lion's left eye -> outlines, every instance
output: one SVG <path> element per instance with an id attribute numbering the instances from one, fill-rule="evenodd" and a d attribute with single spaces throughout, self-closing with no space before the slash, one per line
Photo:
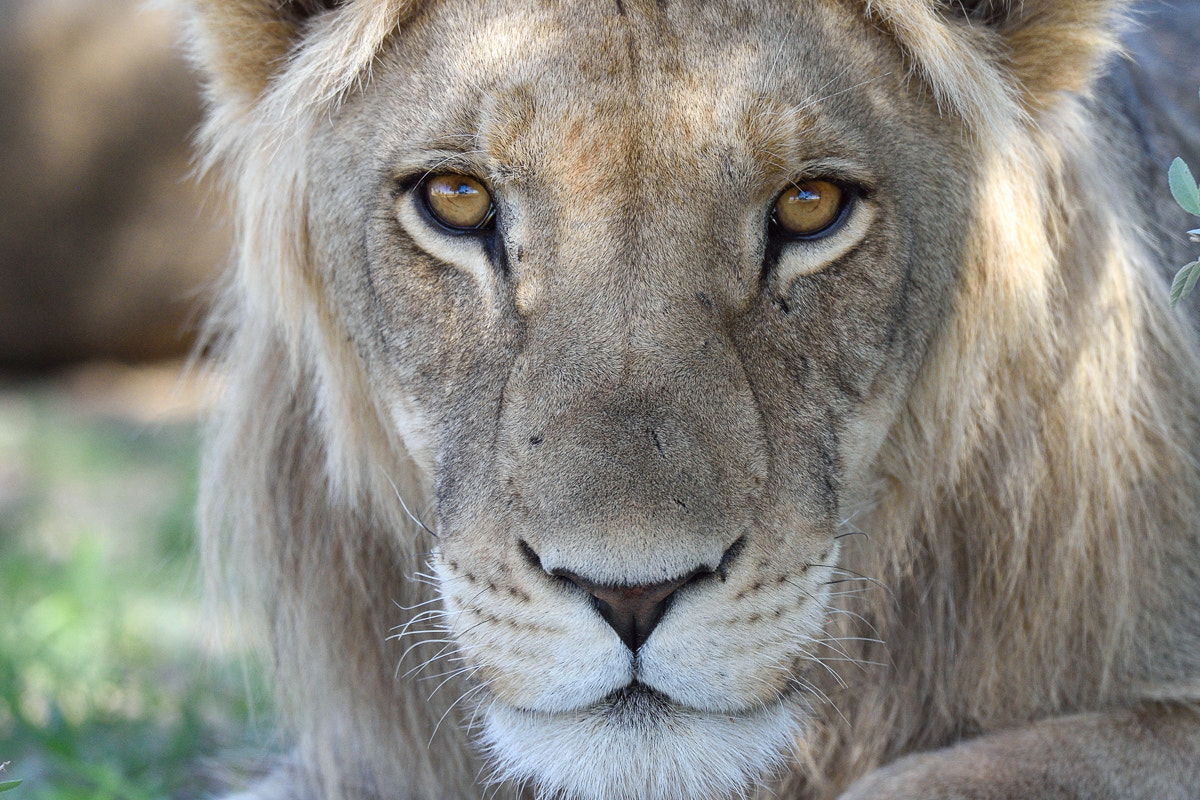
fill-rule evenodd
<path id="1" fill-rule="evenodd" d="M 797 239 L 815 239 L 830 235 L 838 229 L 844 221 L 852 199 L 852 192 L 829 181 L 821 180 L 809 180 L 792 184 L 778 198 L 773 209 L 771 221 L 774 228 L 784 236 Z"/>
<path id="2" fill-rule="evenodd" d="M 490 193 L 480 181 L 466 175 L 454 173 L 445 173 L 429 177 L 419 188 L 419 196 L 425 208 L 433 219 L 453 232 L 462 233 L 480 231 L 489 227 L 495 216 L 494 204 Z"/>

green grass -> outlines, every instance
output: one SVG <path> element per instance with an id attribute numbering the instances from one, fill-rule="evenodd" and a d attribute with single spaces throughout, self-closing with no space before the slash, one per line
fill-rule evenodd
<path id="1" fill-rule="evenodd" d="M 144 799 L 202 797 L 213 790 L 214 765 L 223 751 L 248 752 L 253 747 L 241 731 L 269 726 L 257 706 L 265 693 L 259 676 L 235 654 L 213 656 L 209 624 L 200 597 L 193 542 L 197 447 L 196 425 L 188 421 L 146 424 L 83 410 L 54 384 L 0 389 L 0 763 L 10 762 L 0 781 L 23 781 L 4 793 L 4 800 Z"/>

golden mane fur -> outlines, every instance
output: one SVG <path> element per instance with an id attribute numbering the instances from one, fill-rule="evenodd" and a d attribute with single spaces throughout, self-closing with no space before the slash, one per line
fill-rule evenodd
<path id="1" fill-rule="evenodd" d="M 841 565 L 887 588 L 836 599 L 831 633 L 850 660 L 889 663 L 892 677 L 824 686 L 832 710 L 812 721 L 777 796 L 833 797 L 858 776 L 901 755 L 1054 715 L 1154 701 L 1192 702 L 1200 692 L 1200 601 L 1200 557 L 1200 361 L 1191 331 L 1165 309 L 1151 220 L 1136 192 L 1118 192 L 1127 155 L 1101 138 L 1089 89 L 1117 49 L 1122 4 L 1097 0 L 1025 0 L 1022 12 L 986 25 L 948 24 L 933 0 L 862 0 L 857 7 L 897 44 L 917 89 L 930 92 L 948 119 L 960 120 L 974 150 L 973 213 L 952 307 L 883 446 L 851 524 L 870 536 L 842 545 Z M 398 654 L 390 629 L 436 596 L 418 572 L 435 541 L 414 519 L 431 515 L 433 487 L 389 422 L 310 253 L 308 147 L 314 129 L 343 100 L 371 82 L 376 56 L 422 4 L 409 0 L 351 0 L 324 11 L 293 3 L 302 24 L 283 18 L 262 25 L 273 3 L 260 0 L 190 0 L 192 49 L 209 76 L 209 119 L 201 135 L 204 166 L 224 176 L 238 227 L 237 253 L 212 326 L 227 377 L 223 409 L 210 424 L 201 502 L 206 567 L 221 595 L 230 581 L 266 621 L 276 678 L 298 755 L 257 791 L 262 797 L 307 782 L 316 797 L 371 796 L 401 785 L 412 797 L 477 797 L 478 758 L 455 719 L 453 693 L 395 677 Z M 400 674 L 434 656 L 442 644 L 425 642 L 403 660 Z"/>

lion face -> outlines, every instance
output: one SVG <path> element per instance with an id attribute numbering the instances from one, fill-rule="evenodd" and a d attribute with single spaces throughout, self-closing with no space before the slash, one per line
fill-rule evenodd
<path id="1" fill-rule="evenodd" d="M 736 792 L 770 768 L 800 730 L 813 698 L 837 565 L 839 524 L 871 495 L 871 463 L 906 397 L 947 305 L 966 224 L 969 164 L 962 135 L 908 79 L 899 53 L 854 12 L 831 2 L 766 8 L 735 3 L 638 11 L 615 4 L 497 2 L 434 4 L 397 35 L 375 65 L 370 84 L 332 116 L 310 149 L 314 217 L 340 222 L 312 232 L 315 261 L 364 362 L 375 398 L 429 480 L 436 500 L 437 547 L 433 557 L 445 615 L 498 774 L 582 797 L 697 797 Z"/>

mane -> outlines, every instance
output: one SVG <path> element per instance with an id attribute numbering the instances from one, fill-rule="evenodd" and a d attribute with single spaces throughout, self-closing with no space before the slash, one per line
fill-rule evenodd
<path id="1" fill-rule="evenodd" d="M 952 311 L 878 460 L 875 481 L 855 521 L 871 538 L 843 546 L 843 563 L 890 589 L 844 599 L 834 635 L 848 658 L 892 667 L 844 692 L 831 680 L 829 721 L 815 723 L 802 746 L 802 768 L 784 781 L 829 789 L 897 753 L 1045 713 L 1119 702 L 1137 686 L 1143 697 L 1181 698 L 1187 689 L 1167 667 L 1155 674 L 1131 645 L 1135 638 L 1165 642 L 1200 623 L 1169 629 L 1161 617 L 1200 616 L 1198 607 L 1163 613 L 1164 587 L 1194 554 L 1200 495 L 1194 443 L 1200 440 L 1200 360 L 1182 323 L 1165 310 L 1155 264 L 1159 258 L 1133 194 L 1111 190 L 1125 168 L 1095 130 L 1087 90 L 1099 66 L 1116 51 L 1117 21 L 1100 1 L 1069 3 L 1075 13 L 1093 13 L 1097 34 L 1077 35 L 1078 19 L 1047 41 L 1080 51 L 1080 70 L 1046 74 L 1034 57 L 1013 64 L 995 55 L 1012 49 L 1003 32 L 943 24 L 931 0 L 863 0 L 859 7 L 896 39 L 918 79 L 976 146 L 974 219 Z M 408 645 L 389 638 L 435 597 L 418 571 L 434 540 L 413 517 L 429 525 L 429 489 L 371 399 L 365 374 L 309 255 L 305 147 L 322 116 L 370 79 L 371 64 L 394 30 L 421 5 L 413 0 L 357 0 L 313 18 L 299 43 L 253 54 L 278 65 L 265 86 L 210 87 L 210 115 L 203 130 L 204 166 L 223 175 L 238 218 L 234 266 L 210 326 L 225 370 L 228 412 L 212 418 L 200 502 L 204 555 L 215 593 L 226 595 L 232 566 L 255 564 L 253 584 L 238 576 L 243 602 L 270 625 L 271 659 L 303 760 L 291 768 L 308 772 L 326 797 L 406 786 L 419 796 L 471 797 L 479 766 L 453 716 L 454 692 L 399 676 L 439 656 L 440 642 Z M 195 49 L 216 38 L 194 21 Z"/>
<path id="2" fill-rule="evenodd" d="M 434 539 L 405 507 L 422 510 L 428 488 L 372 401 L 358 355 L 350 346 L 309 253 L 305 148 L 320 117 L 369 77 L 371 62 L 413 3 L 358 1 L 341 12 L 313 18 L 302 42 L 293 49 L 249 47 L 249 56 L 280 64 L 268 85 L 208 86 L 210 112 L 199 135 L 202 171 L 214 172 L 236 215 L 234 258 L 210 317 L 205 340 L 223 375 L 222 403 L 234 412 L 214 414 L 208 424 L 198 507 L 202 557 L 210 597 L 231 603 L 232 613 L 262 628 L 286 728 L 296 733 L 296 759 L 282 766 L 280 797 L 290 797 L 296 785 L 313 786 L 314 795 L 327 798 L 391 793 L 401 785 L 421 796 L 471 797 L 479 769 L 465 735 L 449 716 L 456 697 L 450 689 L 434 693 L 439 681 L 417 682 L 411 674 L 445 654 L 444 642 L 401 641 L 397 636 L 434 596 L 429 579 L 420 574 Z M 196 53 L 214 38 L 195 14 L 188 39 L 198 60 L 222 57 Z M 299 773 L 303 780 L 288 783 L 287 773 Z"/>
<path id="3" fill-rule="evenodd" d="M 1198 612 L 1169 606 L 1166 589 L 1185 581 L 1198 537 L 1196 442 L 1200 441 L 1200 365 L 1191 331 L 1166 309 L 1158 251 L 1137 191 L 1111 192 L 1114 182 L 1133 181 L 1133 171 L 1097 128 L 1090 70 L 1046 77 L 1054 103 L 988 84 L 972 93 L 978 68 L 948 35 L 927 36 L 919 3 L 872 2 L 870 8 L 888 24 L 940 100 L 964 118 L 977 150 L 974 215 L 952 313 L 877 461 L 877 485 L 852 520 L 869 538 L 846 546 L 841 559 L 853 575 L 869 576 L 884 588 L 842 601 L 837 647 L 847 659 L 887 665 L 886 677 L 827 687 L 836 712 L 807 736 L 805 777 L 792 780 L 833 790 L 845 780 L 904 752 L 941 746 L 965 735 L 1026 722 L 1042 716 L 1148 699 L 1188 701 L 1198 689 L 1185 675 L 1149 663 L 1169 651 L 1195 651 Z M 1114 17 L 1095 35 L 1046 41 L 1085 50 L 1100 66 L 1117 53 Z M 961 37 L 982 35 L 964 27 Z"/>

